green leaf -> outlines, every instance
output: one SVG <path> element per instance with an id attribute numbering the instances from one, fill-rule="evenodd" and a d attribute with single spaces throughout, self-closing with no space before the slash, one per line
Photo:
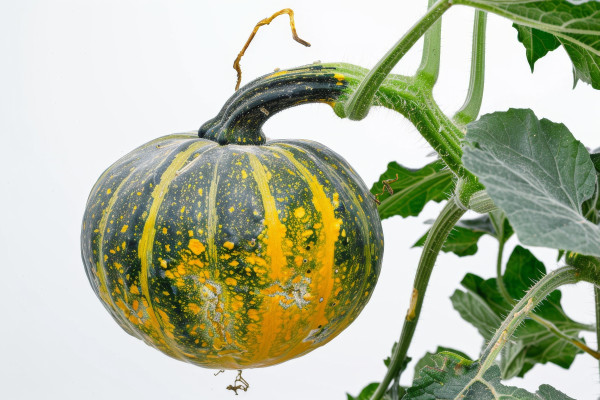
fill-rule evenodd
<path id="1" fill-rule="evenodd" d="M 412 387 L 408 388 L 403 400 L 429 400 L 442 399 L 489 400 L 495 399 L 510 400 L 574 400 L 561 392 L 547 385 L 542 385 L 535 394 L 520 388 L 503 385 L 500 381 L 500 370 L 498 366 L 494 365 L 486 371 L 479 371 L 479 365 L 451 352 L 443 352 L 432 357 L 435 365 L 424 367 L 420 372 L 420 378 L 415 381 Z"/>
<path id="2" fill-rule="evenodd" d="M 371 383 L 364 388 L 363 389 L 357 397 L 354 397 L 349 394 L 347 394 L 347 400 L 369 400 L 374 392 L 375 392 L 379 384 L 379 383 L 375 382 Z"/>
<path id="3" fill-rule="evenodd" d="M 447 253 L 451 252 L 460 257 L 472 255 L 476 253 L 478 249 L 477 243 L 480 237 L 484 235 L 486 232 L 479 231 L 475 231 L 457 225 L 451 232 L 448 237 L 441 250 Z M 422 247 L 430 231 L 427 231 L 412 247 Z"/>
<path id="4" fill-rule="evenodd" d="M 380 383 L 374 382 L 368 385 L 361 391 L 357 397 L 354 397 L 347 393 L 347 400 L 369 400 L 375 392 L 379 384 Z M 388 391 L 383 397 L 382 400 L 394 400 L 394 396 L 393 392 L 394 388 L 393 385 L 395 384 L 394 382 Z M 400 386 L 396 386 L 397 394 L 395 398 L 400 399 L 404 396 L 406 388 Z"/>
<path id="5" fill-rule="evenodd" d="M 486 234 L 490 235 L 500 240 L 506 241 L 512 234 L 512 229 L 508 221 L 503 216 L 501 211 L 494 215 L 499 215 L 499 223 L 502 227 L 498 233 L 494 223 L 495 221 L 490 216 L 486 215 L 473 219 L 460 220 L 455 227 L 450 233 L 441 250 L 447 253 L 451 252 L 460 257 L 474 255 L 478 250 L 477 244 L 480 237 Z M 412 247 L 422 247 L 424 244 L 429 232 L 428 230 Z M 429 220 L 425 223 L 432 224 L 433 220 Z"/>
<path id="6" fill-rule="evenodd" d="M 383 360 L 385 366 L 388 367 L 391 361 L 391 356 L 388 356 L 387 358 Z M 397 342 L 393 342 L 395 343 L 393 344 L 391 354 L 393 354 L 397 346 Z"/>
<path id="7" fill-rule="evenodd" d="M 382 400 L 393 400 L 400 399 L 405 393 L 405 388 L 398 385 L 398 378 L 397 376 L 388 390 L 384 396 Z M 356 398 L 347 393 L 348 400 L 369 400 L 378 387 L 379 383 L 375 382 L 371 383 L 364 388 Z M 408 364 L 411 360 L 411 357 L 406 357 L 403 364 L 400 369 L 399 374 L 405 370 Z M 386 367 L 389 367 L 391 361 L 391 357 L 387 357 L 383 361 Z M 393 354 L 397 345 L 397 342 L 395 342 L 392 347 L 391 353 Z"/>
<path id="8" fill-rule="evenodd" d="M 573 64 L 573 72 L 575 81 L 573 86 L 575 86 L 578 80 L 591 84 L 594 89 L 600 89 L 600 55 L 595 51 L 588 48 L 578 46 L 562 39 L 561 42 Z"/>
<path id="9" fill-rule="evenodd" d="M 420 377 L 420 372 L 423 368 L 428 367 L 436 367 L 435 359 L 435 355 L 442 352 L 449 352 L 458 355 L 463 358 L 467 360 L 471 360 L 469 356 L 464 353 L 454 349 L 438 346 L 436 352 L 434 353 L 427 352 L 416 364 L 414 368 L 414 372 L 413 383 Z"/>
<path id="10" fill-rule="evenodd" d="M 491 339 L 495 331 L 502 324 L 502 319 L 481 296 L 475 293 L 456 290 L 450 298 L 454 308 L 461 316 L 464 320 L 470 323 L 477 328 L 479 332 L 485 340 Z M 477 288 L 483 279 L 473 274 L 467 274 L 462 282 L 463 286 L 468 287 L 473 286 Z M 477 281 L 474 283 L 468 284 L 469 281 Z"/>
<path id="11" fill-rule="evenodd" d="M 489 213 L 490 221 L 493 226 L 495 233 L 495 237 L 499 242 L 504 243 L 512 236 L 514 232 L 512 227 L 506 217 L 506 214 L 502 210 L 498 209 Z"/>
<path id="12" fill-rule="evenodd" d="M 598 149 L 593 150 L 591 154 L 590 153 L 590 157 L 595 168 L 597 173 L 600 173 L 600 148 L 596 148 Z"/>
<path id="13" fill-rule="evenodd" d="M 497 14 L 510 19 L 516 24 L 524 28 L 518 28 L 521 42 L 525 45 L 529 62 L 532 67 L 534 62 L 556 46 L 556 40 L 562 44 L 573 63 L 575 79 L 580 79 L 590 84 L 596 89 L 600 89 L 600 2 L 593 0 L 477 0 L 455 0 L 455 4 L 464 4 Z M 531 33 L 524 30 L 530 29 Z"/>
<path id="14" fill-rule="evenodd" d="M 550 362 L 565 368 L 569 368 L 577 354 L 582 352 L 569 341 L 562 339 L 551 332 L 544 326 L 531 319 L 527 319 L 516 331 L 512 341 L 504 349 L 500 363 L 503 378 L 507 379 L 516 376 L 522 376 L 536 364 Z M 499 291 L 495 278 L 486 280 L 472 274 L 467 274 L 461 283 L 467 292 L 457 290 L 451 298 L 454 307 L 464 319 L 476 327 L 485 340 L 490 340 L 503 318 L 513 307 L 503 297 Z M 546 274 L 545 267 L 531 252 L 517 245 L 509 259 L 503 279 L 509 293 L 515 299 L 520 299 L 534 282 Z M 567 316 L 562 308 L 560 291 L 553 291 L 537 309 L 534 314 L 551 323 L 564 334 L 570 337 L 577 337 L 581 330 L 590 328 L 574 321 Z"/>
<path id="15" fill-rule="evenodd" d="M 373 185 L 371 193 L 377 197 L 381 203 L 378 208 L 380 216 L 383 219 L 398 215 L 405 217 L 419 215 L 427 202 L 432 201 L 440 202 L 449 198 L 454 188 L 454 181 L 452 172 L 444 167 L 444 163 L 438 160 L 419 169 L 410 169 L 402 166 L 395 162 L 390 162 L 386 170 L 381 176 L 378 182 Z M 392 195 L 385 190 L 383 181 L 395 180 L 397 176 L 399 180 L 388 183 L 393 191 Z"/>
<path id="16" fill-rule="evenodd" d="M 516 24 L 512 25 L 518 32 L 518 39 L 524 46 L 526 50 L 526 56 L 532 72 L 534 71 L 534 65 L 536 61 L 544 56 L 549 52 L 554 50 L 560 46 L 560 41 L 552 34 L 533 28 Z"/>
<path id="17" fill-rule="evenodd" d="M 600 256 L 600 228 L 585 219 L 582 213 L 582 203 L 594 194 L 596 183 L 596 173 L 589 154 L 583 145 L 575 139 L 565 126 L 545 119 L 539 120 L 531 110 L 518 110 L 512 109 L 506 112 L 498 112 L 486 115 L 468 125 L 463 160 L 465 166 L 479 178 L 496 205 L 506 213 L 521 242 L 528 245 L 572 250 L 581 254 Z"/>

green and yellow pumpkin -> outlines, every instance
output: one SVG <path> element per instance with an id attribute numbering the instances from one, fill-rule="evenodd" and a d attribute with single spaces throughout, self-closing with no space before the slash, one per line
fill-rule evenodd
<path id="1" fill-rule="evenodd" d="M 344 159 L 319 143 L 303 140 L 266 140 L 260 128 L 266 119 L 277 111 L 309 100 L 334 104 L 345 88 L 344 77 L 331 69 L 313 66 L 263 76 L 237 92 L 218 115 L 195 133 L 166 135 L 135 149 L 107 169 L 91 191 L 84 216 L 81 241 L 83 259 L 89 281 L 102 303 L 125 331 L 172 357 L 204 367 L 223 369 L 264 367 L 298 357 L 328 342 L 352 322 L 367 303 L 379 274 L 383 250 L 383 236 L 376 206 L 361 178 Z"/>

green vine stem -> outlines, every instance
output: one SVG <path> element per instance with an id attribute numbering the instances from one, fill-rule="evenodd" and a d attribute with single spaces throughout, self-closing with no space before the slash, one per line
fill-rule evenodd
<path id="1" fill-rule="evenodd" d="M 453 119 L 456 123 L 463 126 L 477 119 L 480 109 L 483 97 L 485 74 L 485 58 L 486 36 L 486 29 L 487 13 L 482 11 L 477 10 L 475 13 L 474 22 L 472 48 L 472 56 L 469 85 L 467 96 L 463 105 L 456 113 Z"/>
<path id="2" fill-rule="evenodd" d="M 578 339 L 570 336 L 564 333 L 550 321 L 549 321 L 538 315 L 532 312 L 529 316 L 534 321 L 543 326 L 556 336 L 570 343 L 593 357 L 600 360 L 600 352 L 594 350 Z M 509 304 L 514 305 L 515 301 L 510 295 L 503 280 L 502 264 L 504 246 L 505 242 L 499 239 L 499 246 L 496 269 L 497 277 L 496 281 L 497 281 L 498 288 L 502 296 Z M 579 325 L 584 330 L 588 330 L 591 328 L 586 325 Z M 498 236 L 502 237 L 501 234 Z"/>
<path id="3" fill-rule="evenodd" d="M 454 196 L 449 200 L 432 226 L 425 242 L 418 265 L 409 307 L 398 343 L 394 350 L 386 375 L 371 398 L 371 400 L 378 400 L 382 398 L 392 380 L 399 379 L 405 359 L 417 325 L 426 291 L 432 271 L 439 253 L 450 232 L 466 210 Z"/>
<path id="4" fill-rule="evenodd" d="M 596 328 L 597 346 L 600 350 L 600 287 L 596 286 L 594 286 L 595 301 L 596 323 Z"/>
<path id="5" fill-rule="evenodd" d="M 502 348 L 514 333 L 521 323 L 532 310 L 552 292 L 561 286 L 568 284 L 573 284 L 582 280 L 579 268 L 570 266 L 566 266 L 553 271 L 546 275 L 537 282 L 517 304 L 511 311 L 481 354 L 480 360 L 480 371 L 474 379 L 479 378 L 495 361 Z"/>
<path id="6" fill-rule="evenodd" d="M 428 82 L 428 83 L 432 88 L 437 81 L 439 75 L 440 63 L 441 33 L 441 18 L 430 27 L 426 32 L 424 36 L 424 40 L 421 63 L 417 71 L 416 76 Z M 435 4 L 436 0 L 428 0 L 428 8 L 431 8 Z"/>
<path id="7" fill-rule="evenodd" d="M 400 113 L 410 121 L 438 154 L 448 167 L 461 181 L 461 194 L 460 199 L 462 204 L 469 205 L 470 195 L 484 189 L 475 176 L 465 169 L 462 163 L 462 152 L 461 141 L 464 137 L 464 133 L 447 117 L 437 104 L 430 88 L 417 78 L 391 74 L 383 82 L 376 93 L 372 105 L 385 107 Z M 343 94 L 334 105 L 334 110 L 339 117 L 343 118 L 348 117 L 346 113 L 348 103 L 354 96 L 368 73 L 366 69 L 349 64 L 323 64 L 322 67 L 327 68 L 334 67 L 348 85 Z"/>
<path id="8" fill-rule="evenodd" d="M 504 283 L 503 278 L 503 273 L 502 269 L 503 263 L 503 254 L 505 245 L 505 241 L 499 239 L 499 245 L 497 258 L 496 271 L 498 289 L 505 300 L 509 302 L 509 304 L 514 304 L 514 301 L 510 295 Z"/>
<path id="9" fill-rule="evenodd" d="M 366 117 L 377 91 L 385 79 L 390 73 L 393 68 L 398 62 L 418 40 L 450 7 L 452 3 L 451 0 L 438 0 L 416 24 L 396 43 L 367 75 L 346 105 L 346 114 L 350 120 L 360 120 Z"/>

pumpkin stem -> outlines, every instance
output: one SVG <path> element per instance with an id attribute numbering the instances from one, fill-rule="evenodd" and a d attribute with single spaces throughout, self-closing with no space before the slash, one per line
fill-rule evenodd
<path id="1" fill-rule="evenodd" d="M 199 130 L 199 137 L 215 141 L 221 144 L 241 144 L 258 145 L 263 144 L 266 140 L 261 128 L 267 120 L 279 111 L 304 103 L 327 103 L 333 106 L 337 100 L 348 86 L 344 76 L 335 72 L 337 68 L 314 64 L 308 66 L 275 72 L 256 79 L 238 90 L 226 103 L 217 116 L 204 124 Z"/>

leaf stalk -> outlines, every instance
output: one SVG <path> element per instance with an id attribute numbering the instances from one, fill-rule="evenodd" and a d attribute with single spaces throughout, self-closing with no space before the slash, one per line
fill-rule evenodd
<path id="1" fill-rule="evenodd" d="M 485 74 L 485 58 L 487 13 L 476 9 L 474 20 L 472 48 L 472 55 L 469 86 L 467 96 L 463 105 L 456 113 L 453 119 L 457 124 L 464 126 L 477 119 L 480 110 L 483 97 Z"/>
<path id="2" fill-rule="evenodd" d="M 441 48 L 441 18 L 430 27 L 424 35 L 424 42 L 421 62 L 416 74 L 416 76 L 428 82 L 431 87 L 433 87 L 437 81 L 439 75 Z M 436 0 L 428 0 L 428 9 L 434 6 Z"/>
<path id="3" fill-rule="evenodd" d="M 346 114 L 350 120 L 361 120 L 366 117 L 377 91 L 385 79 L 390 73 L 393 68 L 399 61 L 428 29 L 449 9 L 452 4 L 452 0 L 438 0 L 416 23 L 384 56 L 367 75 L 346 105 Z"/>
<path id="4" fill-rule="evenodd" d="M 600 350 L 600 287 L 596 286 L 594 286 L 595 301 L 596 323 L 596 328 L 597 346 Z"/>
<path id="5" fill-rule="evenodd" d="M 414 281 L 409 310 L 406 315 L 399 341 L 393 352 L 387 373 L 370 400 L 379 400 L 386 392 L 389 385 L 393 379 L 399 379 L 402 372 L 402 368 L 419 319 L 426 290 L 438 255 L 451 230 L 466 211 L 457 198 L 453 197 L 449 200 L 432 226 L 424 245 Z"/>
<path id="6" fill-rule="evenodd" d="M 561 286 L 568 284 L 573 284 L 583 280 L 577 267 L 565 266 L 551 272 L 538 281 L 517 304 L 511 311 L 481 354 L 480 361 L 481 359 L 480 373 L 483 374 L 495 361 L 501 350 L 521 323 L 534 308 L 552 292 Z"/>

